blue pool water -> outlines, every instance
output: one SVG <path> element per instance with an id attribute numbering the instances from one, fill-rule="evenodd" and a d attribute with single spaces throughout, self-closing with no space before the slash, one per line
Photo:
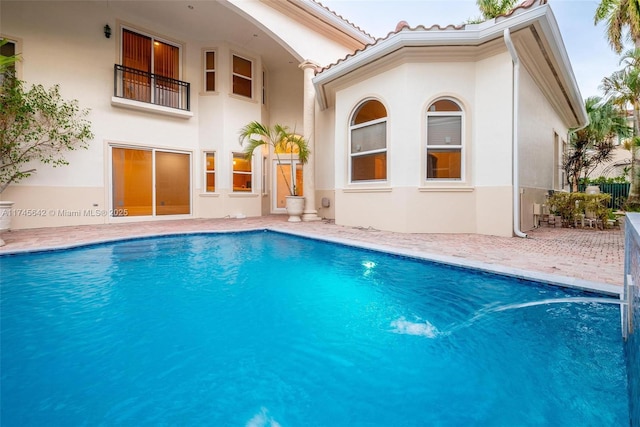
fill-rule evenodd
<path id="1" fill-rule="evenodd" d="M 620 426 L 628 424 L 629 412 L 619 307 L 592 303 L 540 305 L 500 311 L 497 307 L 545 299 L 592 296 L 585 293 L 269 232 L 169 237 L 114 243 L 66 251 L 1 257 L 1 426 L 152 425 L 283 426 L 454 426 L 489 425 Z"/>

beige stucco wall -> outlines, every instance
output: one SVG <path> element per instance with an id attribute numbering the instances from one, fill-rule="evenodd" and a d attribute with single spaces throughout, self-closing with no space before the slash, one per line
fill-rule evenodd
<path id="1" fill-rule="evenodd" d="M 334 161 L 336 146 L 334 141 L 335 135 L 335 108 L 330 108 L 323 111 L 316 105 L 315 136 L 315 151 L 316 197 L 316 208 L 320 217 L 325 218 L 335 219 L 335 161 Z M 329 199 L 330 206 L 327 209 L 321 206 L 323 196 Z"/>
<path id="2" fill-rule="evenodd" d="M 47 226 L 61 226 L 95 224 L 103 224 L 107 222 L 110 208 L 104 204 L 105 198 L 103 187 L 36 186 L 17 186 L 10 187 L 2 193 L 3 200 L 9 200 L 14 202 L 11 223 L 12 229 L 35 228 Z"/>
<path id="3" fill-rule="evenodd" d="M 526 231 L 530 230 L 540 225 L 539 223 L 540 217 L 537 218 L 538 223 L 536 225 L 536 217 L 534 214 L 534 204 L 543 204 L 546 199 L 548 192 L 543 189 L 526 187 L 522 187 L 521 194 L 520 208 L 521 210 L 521 230 Z"/>
<path id="4" fill-rule="evenodd" d="M 281 8 L 269 7 L 268 2 L 240 0 L 227 0 L 232 8 L 242 11 L 249 20 L 259 17 L 257 24 L 267 31 L 277 35 L 280 39 L 283 46 L 297 57 L 299 61 L 311 60 L 322 66 L 329 65 L 353 50 L 346 50 L 344 44 L 345 40 L 338 42 L 339 34 L 334 34 L 330 38 L 320 33 L 327 30 L 317 23 L 303 22 L 299 11 L 285 11 Z M 316 31 L 310 31 L 310 24 Z M 279 3 L 277 0 L 271 3 Z"/>
<path id="5" fill-rule="evenodd" d="M 610 161 L 599 165 L 589 174 L 589 177 L 594 179 L 603 176 L 610 178 L 622 177 L 625 168 L 630 166 L 631 160 L 631 153 L 629 150 L 625 149 L 623 145 L 617 145 L 612 152 Z M 626 179 L 630 181 L 630 171 L 629 169 L 626 175 Z"/>
<path id="6" fill-rule="evenodd" d="M 563 186 L 559 182 L 562 142 L 567 140 L 568 129 L 563 123 L 559 116 L 537 85 L 526 68 L 520 67 L 519 124 L 518 132 L 519 148 L 521 209 L 521 230 L 526 231 L 534 228 L 533 203 L 544 204 L 548 190 L 554 189 L 554 178 L 557 191 Z M 554 154 L 556 150 L 555 159 L 558 163 L 554 163 Z"/>
<path id="7" fill-rule="evenodd" d="M 239 215 L 255 216 L 263 214 L 268 203 L 262 189 L 262 162 L 259 156 L 254 156 L 254 195 L 234 194 L 230 191 L 232 178 L 231 165 L 232 153 L 243 151 L 238 142 L 238 130 L 250 121 L 267 119 L 302 129 L 302 72 L 295 62 L 272 73 L 267 69 L 267 107 L 261 106 L 262 64 L 261 53 L 224 40 L 202 40 L 191 35 L 189 27 L 176 31 L 155 25 L 148 17 L 122 14 L 117 7 L 89 1 L 67 2 L 3 1 L 0 5 L 1 35 L 20 40 L 18 49 L 22 56 L 21 78 L 29 83 L 40 83 L 47 87 L 60 83 L 62 96 L 66 99 L 77 99 L 81 107 L 90 109 L 89 117 L 95 137 L 89 144 L 89 148 L 68 153 L 69 166 L 54 168 L 38 164 L 36 174 L 17 185 L 12 185 L 0 196 L 2 200 L 14 200 L 16 209 L 72 210 L 93 208 L 96 203 L 100 209 L 110 210 L 110 144 L 182 151 L 192 155 L 192 217 L 221 217 Z M 151 112 L 126 109 L 111 105 L 113 93 L 113 64 L 119 62 L 119 26 L 122 22 L 132 28 L 178 43 L 182 46 L 182 80 L 191 83 L 191 118 L 172 117 Z M 231 95 L 231 53 L 237 53 L 254 61 L 254 100 L 249 100 Z M 15 218 L 13 228 L 22 228 L 121 221 L 121 218 L 67 217 L 47 217 Z M 204 93 L 202 85 L 203 49 L 216 49 L 216 93 Z M 216 195 L 203 193 L 204 151 L 216 151 Z M 113 34 L 108 40 L 102 29 L 107 22 L 111 25 Z M 133 220 L 154 218 L 140 217 Z"/>
<path id="8" fill-rule="evenodd" d="M 520 67 L 519 121 L 519 161 L 529 166 L 521 168 L 520 179 L 521 186 L 534 188 L 553 189 L 554 174 L 558 174 L 558 164 L 554 164 L 554 133 L 558 135 L 559 139 L 566 141 L 568 130 L 557 113 L 540 90 L 525 67 Z"/>
<path id="9" fill-rule="evenodd" d="M 367 227 L 404 232 L 439 232 L 492 234 L 512 236 L 511 179 L 511 62 L 506 52 L 479 61 L 457 62 L 410 62 L 381 68 L 379 73 L 344 87 L 336 92 L 335 120 L 335 148 L 336 224 Z M 434 182 L 425 180 L 426 110 L 433 101 L 442 97 L 455 98 L 464 109 L 464 180 Z M 349 184 L 349 120 L 354 109 L 366 98 L 376 98 L 386 106 L 388 114 L 387 127 L 388 180 L 384 182 Z"/>
<path id="10" fill-rule="evenodd" d="M 473 191 L 464 191 L 453 194 L 441 192 L 421 192 L 415 187 L 411 188 L 403 187 L 381 192 L 369 192 L 365 191 L 353 193 L 336 191 L 337 205 L 336 222 L 342 225 L 378 229 L 399 232 L 428 233 L 474 233 L 476 228 L 473 209 L 465 209 L 460 207 L 474 205 L 475 195 Z"/>

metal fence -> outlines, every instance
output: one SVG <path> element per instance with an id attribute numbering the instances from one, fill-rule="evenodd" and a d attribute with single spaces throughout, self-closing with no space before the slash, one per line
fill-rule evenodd
<path id="1" fill-rule="evenodd" d="M 190 85 L 189 83 L 147 72 L 115 64 L 114 67 L 114 96 L 153 104 L 188 111 L 190 110 Z"/>
<path id="2" fill-rule="evenodd" d="M 589 184 L 589 186 L 598 186 L 601 193 L 611 194 L 611 199 L 609 203 L 608 208 L 615 210 L 620 210 L 622 206 L 625 202 L 629 194 L 630 183 L 601 183 L 599 184 Z M 587 185 L 581 183 L 577 189 L 581 192 L 585 192 Z"/>

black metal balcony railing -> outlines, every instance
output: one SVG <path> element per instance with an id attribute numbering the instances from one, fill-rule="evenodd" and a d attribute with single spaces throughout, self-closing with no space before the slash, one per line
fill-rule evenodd
<path id="1" fill-rule="evenodd" d="M 116 97 L 134 100 L 177 109 L 190 111 L 190 85 L 189 83 L 124 66 L 116 64 L 114 66 L 114 96 Z"/>

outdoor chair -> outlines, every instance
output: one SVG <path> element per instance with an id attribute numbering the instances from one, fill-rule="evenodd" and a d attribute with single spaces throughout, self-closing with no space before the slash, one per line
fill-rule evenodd
<path id="1" fill-rule="evenodd" d="M 587 225 L 591 228 L 600 228 L 604 229 L 604 226 L 602 220 L 596 217 L 594 213 L 591 211 L 587 210 L 586 212 L 585 210 L 585 218 L 584 220 Z"/>

